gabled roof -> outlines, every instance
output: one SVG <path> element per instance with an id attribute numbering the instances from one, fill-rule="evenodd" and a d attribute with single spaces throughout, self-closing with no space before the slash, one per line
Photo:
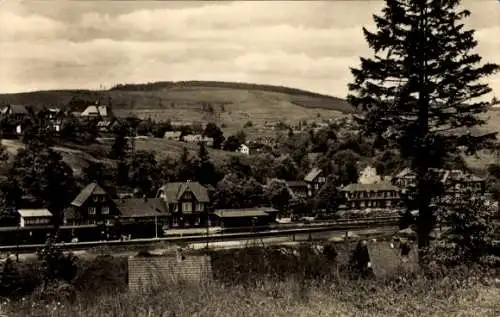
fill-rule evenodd
<path id="1" fill-rule="evenodd" d="M 47 209 L 19 209 L 18 212 L 19 213 L 21 217 L 26 218 L 45 217 L 52 217 L 52 216 L 51 212 Z"/>
<path id="2" fill-rule="evenodd" d="M 257 208 L 234 209 L 217 209 L 214 213 L 217 217 L 222 218 L 234 218 L 255 217 L 260 217 L 267 216 L 270 214 L 279 212 L 275 209 L 270 207 L 255 207 Z"/>
<path id="3" fill-rule="evenodd" d="M 76 207 L 80 207 L 81 206 L 88 200 L 90 196 L 95 195 L 107 195 L 106 191 L 100 186 L 96 183 L 91 183 L 85 187 L 73 201 L 71 204 L 72 205 Z"/>
<path id="4" fill-rule="evenodd" d="M 104 105 L 90 105 L 79 115 L 82 116 L 98 116 L 105 117 L 109 116 L 111 111 L 110 111 L 108 106 Z"/>
<path id="5" fill-rule="evenodd" d="M 169 215 L 167 208 L 163 200 L 155 198 L 127 198 L 125 199 L 115 199 L 114 201 L 120 213 L 121 217 L 133 218 L 140 217 L 148 217 L 164 215 Z"/>
<path id="6" fill-rule="evenodd" d="M 10 108 L 10 112 L 13 114 L 29 114 L 28 110 L 27 109 L 24 105 L 11 104 L 6 106 L 1 110 L 2 114 L 7 114 Z"/>
<path id="7" fill-rule="evenodd" d="M 198 202 L 202 203 L 206 203 L 210 202 L 207 189 L 202 185 L 198 182 L 186 181 L 188 182 L 174 182 L 168 183 L 160 188 L 160 190 L 164 191 L 168 203 L 177 203 L 186 191 L 192 192 Z"/>
<path id="8" fill-rule="evenodd" d="M 366 191 L 397 191 L 401 190 L 397 187 L 389 183 L 384 183 L 362 184 L 358 183 L 352 184 L 350 184 L 346 186 L 341 189 L 343 191 L 353 192 Z"/>
<path id="9" fill-rule="evenodd" d="M 314 168 L 304 177 L 304 181 L 308 182 L 312 182 L 322 171 L 322 170 L 318 168 Z"/>

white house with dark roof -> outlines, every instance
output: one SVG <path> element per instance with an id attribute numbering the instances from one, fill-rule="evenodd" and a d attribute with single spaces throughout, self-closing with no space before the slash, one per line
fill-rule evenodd
<path id="1" fill-rule="evenodd" d="M 238 152 L 243 153 L 241 154 L 249 155 L 250 153 L 250 149 L 247 145 L 243 144 L 241 144 L 238 150 Z"/>
<path id="2" fill-rule="evenodd" d="M 19 227 L 41 226 L 50 225 L 52 222 L 53 214 L 47 209 L 20 209 L 17 211 L 20 217 Z"/>
<path id="3" fill-rule="evenodd" d="M 167 183 L 158 190 L 157 197 L 161 199 L 166 203 L 168 210 L 172 215 L 172 226 L 200 226 L 204 224 L 209 220 L 208 213 L 208 205 L 210 201 L 207 188 L 202 185 L 198 182 L 187 181 L 185 182 L 175 182 Z"/>

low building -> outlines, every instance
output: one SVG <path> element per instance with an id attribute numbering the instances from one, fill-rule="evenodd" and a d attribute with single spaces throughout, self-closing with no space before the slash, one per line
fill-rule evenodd
<path id="1" fill-rule="evenodd" d="M 137 256 L 128 258 L 128 287 L 131 292 L 144 294 L 149 292 L 153 289 L 163 288 L 170 286 L 176 286 L 181 283 L 196 286 L 213 280 L 212 263 L 210 256 L 206 256 L 186 255 L 180 254 L 176 256 L 151 256 L 145 257 Z"/>
<path id="2" fill-rule="evenodd" d="M 119 211 L 119 218 L 122 223 L 158 223 L 166 226 L 168 223 L 169 214 L 167 207 L 162 199 L 154 198 L 123 198 L 114 200 L 116 207 Z"/>
<path id="3" fill-rule="evenodd" d="M 249 155 L 250 153 L 250 149 L 247 145 L 243 144 L 241 144 L 238 150 L 238 152 L 243 153 L 241 154 Z"/>
<path id="4" fill-rule="evenodd" d="M 172 214 L 171 223 L 171 227 L 200 226 L 204 226 L 209 220 L 208 209 L 208 205 L 210 201 L 207 188 L 197 182 L 185 181 L 187 182 L 174 182 L 168 183 L 159 189 L 156 197 L 162 199 L 167 206 L 168 210 Z"/>
<path id="5" fill-rule="evenodd" d="M 18 209 L 18 213 L 20 217 L 19 226 L 23 227 L 44 226 L 52 224 L 53 216 L 51 212 L 47 209 Z"/>
<path id="6" fill-rule="evenodd" d="M 181 137 L 182 132 L 178 131 L 166 131 L 164 135 L 164 138 L 168 140 L 172 140 L 179 141 Z"/>
<path id="7" fill-rule="evenodd" d="M 275 222 L 278 210 L 270 207 L 259 207 L 255 208 L 235 209 L 217 209 L 214 213 L 216 225 L 224 228 L 233 227 L 243 227 L 264 226 Z"/>
<path id="8" fill-rule="evenodd" d="M 307 196 L 309 197 L 313 197 L 326 182 L 326 177 L 321 169 L 317 168 L 313 168 L 304 178 L 305 183 L 306 182 L 308 190 Z"/>
<path id="9" fill-rule="evenodd" d="M 400 189 L 396 186 L 389 183 L 363 184 L 355 183 L 357 184 L 351 184 L 341 188 L 341 191 L 344 195 L 345 201 L 344 205 L 349 209 L 353 210 L 374 209 L 392 209 L 399 208 L 402 201 L 400 194 Z"/>
<path id="10" fill-rule="evenodd" d="M 119 212 L 119 222 L 122 236 L 130 234 L 135 237 L 145 238 L 162 236 L 164 231 L 168 227 L 170 220 L 170 214 L 164 201 L 156 198 L 124 198 L 120 199 L 115 199 L 114 202 Z"/>
<path id="11" fill-rule="evenodd" d="M 204 137 L 200 134 L 188 134 L 182 137 L 182 141 L 189 143 L 198 143 L 202 142 L 203 138 Z"/>

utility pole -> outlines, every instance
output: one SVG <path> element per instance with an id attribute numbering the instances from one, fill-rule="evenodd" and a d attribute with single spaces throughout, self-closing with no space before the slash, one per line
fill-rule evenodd
<path id="1" fill-rule="evenodd" d="M 157 215 L 155 215 L 155 237 L 157 240 L 158 236 L 158 226 Z"/>

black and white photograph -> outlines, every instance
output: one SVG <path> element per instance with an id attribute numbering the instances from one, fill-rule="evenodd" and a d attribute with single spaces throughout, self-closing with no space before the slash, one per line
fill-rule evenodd
<path id="1" fill-rule="evenodd" d="M 0 0 L 0 317 L 290 317 L 407 317 L 500 317 L 500 0 L 352 0 L 298 1 Z"/>

